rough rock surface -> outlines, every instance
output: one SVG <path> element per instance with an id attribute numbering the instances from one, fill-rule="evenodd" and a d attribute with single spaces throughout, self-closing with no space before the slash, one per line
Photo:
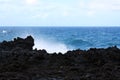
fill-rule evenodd
<path id="1" fill-rule="evenodd" d="M 120 49 L 115 46 L 104 49 L 105 48 L 95 49 L 97 48 L 92 48 L 88 50 L 77 50 L 69 51 L 64 54 L 60 53 L 56 54 L 58 53 L 49 54 L 46 50 L 33 50 L 34 43 L 34 39 L 30 36 L 28 36 L 28 37 L 24 39 L 20 38 L 14 39 L 14 41 L 4 41 L 1 43 L 0 44 L 0 80 L 120 80 Z"/>
<path id="2" fill-rule="evenodd" d="M 34 45 L 34 38 L 33 40 L 32 36 L 28 36 L 27 38 L 23 39 L 19 37 L 15 38 L 14 37 L 14 41 L 4 41 L 1 43 L 0 44 L 0 51 L 3 51 L 1 50 L 5 51 L 9 51 L 15 48 L 20 48 L 25 49 L 32 50 L 32 48 Z"/>

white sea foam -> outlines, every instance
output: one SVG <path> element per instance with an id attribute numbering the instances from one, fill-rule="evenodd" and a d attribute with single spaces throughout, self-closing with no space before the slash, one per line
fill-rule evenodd
<path id="1" fill-rule="evenodd" d="M 32 35 L 33 36 L 35 45 L 34 45 L 33 49 L 37 48 L 38 49 L 45 49 L 48 53 L 52 53 L 56 52 L 57 53 L 61 52 L 64 53 L 68 51 L 69 50 L 65 44 L 57 41 L 54 39 L 55 40 L 51 40 L 46 37 L 42 35 L 39 35 L 39 37 L 35 35 L 30 33 L 31 34 L 28 33 L 26 34 L 22 34 L 24 35 L 20 36 L 24 38 L 30 35 Z"/>
<path id="2" fill-rule="evenodd" d="M 2 30 L 3 35 L 4 33 L 8 33 L 7 32 L 6 30 Z"/>
<path id="3" fill-rule="evenodd" d="M 55 41 L 56 40 L 53 41 L 42 38 L 38 38 L 36 39 L 35 37 L 35 44 L 34 48 L 40 49 L 44 49 L 47 50 L 48 53 L 51 53 L 58 52 L 56 53 L 60 52 L 64 53 L 68 51 L 68 49 L 66 45 L 62 43 Z"/>

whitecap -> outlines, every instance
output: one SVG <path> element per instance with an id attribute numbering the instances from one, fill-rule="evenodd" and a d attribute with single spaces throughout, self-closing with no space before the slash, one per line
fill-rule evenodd
<path id="1" fill-rule="evenodd" d="M 24 38 L 30 35 L 34 38 L 34 44 L 35 44 L 33 48 L 33 49 L 37 48 L 38 50 L 41 49 L 45 49 L 48 53 L 52 53 L 56 52 L 57 53 L 62 52 L 60 53 L 65 53 L 69 50 L 67 45 L 63 43 L 58 41 L 55 39 L 52 40 L 48 39 L 48 35 L 47 37 L 39 34 L 39 36 L 32 33 L 24 33 L 23 35 L 22 33 L 20 37 Z"/>
<path id="2" fill-rule="evenodd" d="M 41 38 L 37 39 L 35 37 L 35 43 L 34 50 L 35 48 L 40 49 L 45 49 L 48 53 L 52 53 L 56 52 L 57 53 L 61 52 L 64 53 L 68 51 L 68 50 L 67 46 L 63 43 L 57 41 L 53 41 Z"/>
<path id="3" fill-rule="evenodd" d="M 2 30 L 3 35 L 4 34 L 8 32 L 6 30 Z"/>

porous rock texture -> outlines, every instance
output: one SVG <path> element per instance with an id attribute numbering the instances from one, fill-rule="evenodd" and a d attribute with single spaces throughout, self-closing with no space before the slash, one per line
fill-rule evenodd
<path id="1" fill-rule="evenodd" d="M 60 53 L 54 53 L 50 54 L 45 50 L 41 50 L 33 49 L 34 43 L 34 39 L 31 37 L 33 36 L 28 36 L 28 37 L 24 39 L 22 38 L 16 38 L 12 41 L 4 41 L 0 43 L 0 80 L 120 80 L 120 49 L 115 46 L 114 47 L 102 48 L 97 49 L 95 48 L 91 48 L 88 50 L 84 50 L 76 49 L 78 50 L 69 51 L 64 54 Z"/>

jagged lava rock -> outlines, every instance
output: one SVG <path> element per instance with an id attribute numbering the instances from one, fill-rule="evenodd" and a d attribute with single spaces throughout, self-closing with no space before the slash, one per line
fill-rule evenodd
<path id="1" fill-rule="evenodd" d="M 0 44 L 0 52 L 1 50 L 4 51 L 9 51 L 17 47 L 24 49 L 32 50 L 32 49 L 34 45 L 34 38 L 33 40 L 32 36 L 28 36 L 28 37 L 24 39 L 19 37 L 15 38 L 14 41 L 4 41 L 1 43 Z"/>
<path id="2" fill-rule="evenodd" d="M 4 41 L 1 43 L 0 44 L 0 80 L 120 80 L 120 49 L 115 46 L 114 47 L 104 48 L 98 48 L 100 49 L 95 48 L 91 48 L 88 50 L 79 50 L 81 49 L 66 52 L 65 54 L 60 53 L 58 54 L 56 53 L 50 54 L 45 50 L 39 50 L 35 49 L 35 50 L 32 49 L 34 45 L 34 39 L 30 36 L 28 36 L 28 37 L 24 39 L 22 38 L 16 38 L 12 41 Z"/>

